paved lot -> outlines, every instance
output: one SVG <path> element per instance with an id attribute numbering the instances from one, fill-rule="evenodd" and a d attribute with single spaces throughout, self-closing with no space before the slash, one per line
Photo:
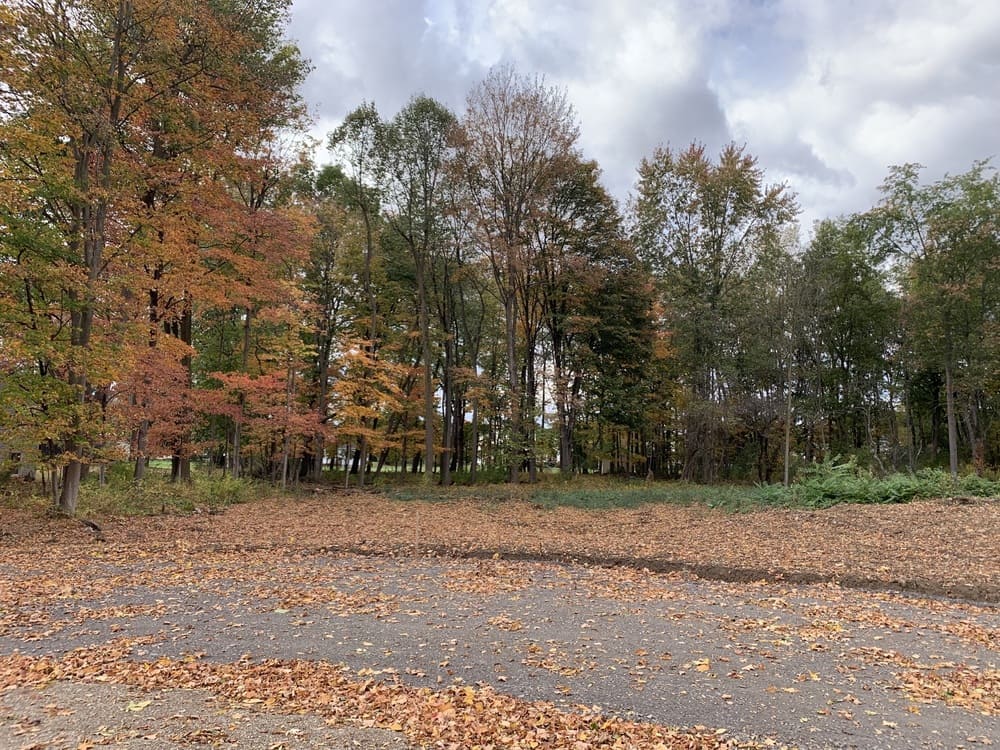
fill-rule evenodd
<path id="1" fill-rule="evenodd" d="M 212 561 L 141 559 L 126 567 L 119 563 L 96 564 L 88 584 L 37 610 L 26 605 L 0 638 L 0 652 L 42 656 L 117 639 L 150 636 L 138 657 L 151 661 L 164 656 L 230 663 L 245 657 L 312 660 L 343 664 L 360 679 L 393 680 L 434 689 L 454 684 L 494 686 L 498 691 L 531 700 L 546 699 L 568 707 L 595 706 L 609 714 L 669 725 L 719 728 L 735 739 L 817 748 L 959 748 L 1000 742 L 1000 719 L 990 710 L 990 696 L 966 688 L 979 683 L 988 691 L 1000 665 L 1000 614 L 995 606 L 812 586 L 708 582 L 677 574 L 659 575 L 627 568 L 596 568 L 498 560 L 287 555 L 267 562 L 231 551 Z M 8 709 L 0 713 L 0 732 L 8 731 L 29 712 L 23 692 L 3 697 Z M 311 727 L 281 738 L 282 743 L 319 734 Z M 961 688 L 950 692 L 947 680 L 962 677 Z M 170 697 L 157 696 L 150 706 L 170 704 Z M 117 701 L 134 704 L 137 696 L 123 693 Z M 364 747 L 394 741 L 385 734 Z"/>

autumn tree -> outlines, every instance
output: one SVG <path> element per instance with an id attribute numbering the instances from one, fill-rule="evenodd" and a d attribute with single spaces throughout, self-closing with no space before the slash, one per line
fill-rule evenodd
<path id="1" fill-rule="evenodd" d="M 426 97 L 415 97 L 383 129 L 381 154 L 385 179 L 385 209 L 389 227 L 404 243 L 412 259 L 416 285 L 418 323 L 421 349 L 424 437 L 424 473 L 429 477 L 435 465 L 435 425 L 437 421 L 432 378 L 436 358 L 433 352 L 431 327 L 432 291 L 444 285 L 445 277 L 436 282 L 430 276 L 440 271 L 447 275 L 447 266 L 441 262 L 446 250 L 444 227 L 444 191 L 445 163 L 449 150 L 449 140 L 456 120 L 453 114 L 441 104 Z M 451 356 L 444 368 L 444 379 L 448 382 L 453 364 Z M 439 311 L 448 311 L 448 305 L 433 305 Z M 442 326 L 446 331 L 449 323 L 446 315 Z M 447 463 L 450 458 L 446 449 L 443 460 Z M 446 386 L 446 399 L 451 396 Z"/>
<path id="2" fill-rule="evenodd" d="M 12 248 L 11 258 L 30 279 L 10 302 L 27 317 L 13 316 L 14 325 L 39 331 L 30 356 L 46 386 L 21 392 L 46 416 L 46 431 L 63 467 L 59 509 L 74 513 L 81 477 L 96 444 L 93 426 L 106 423 L 103 417 L 117 384 L 127 382 L 138 347 L 148 347 L 150 327 L 160 324 L 159 300 L 135 320 L 132 289 L 158 290 L 157 270 L 191 248 L 178 230 L 185 212 L 169 213 L 180 181 L 204 179 L 212 170 L 198 171 L 193 144 L 200 143 L 198 154 L 241 148 L 240 135 L 259 128 L 262 121 L 237 112 L 242 101 L 250 112 L 266 112 L 272 118 L 294 100 L 293 88 L 303 70 L 295 52 L 279 41 L 287 5 L 279 0 L 245 8 L 156 0 L 123 0 L 119 2 L 26 0 L 3 8 L 0 63 L 5 83 L 0 92 L 3 181 L 17 185 L 15 200 L 3 204 L 10 221 L 51 239 L 42 247 Z M 36 274 L 43 256 L 51 251 L 56 265 Z M 152 269 L 151 281 L 137 281 L 138 269 Z M 170 157 L 187 150 L 185 160 Z M 54 402 L 44 394 L 59 391 Z"/>
<path id="3" fill-rule="evenodd" d="M 379 158 L 384 126 L 374 103 L 364 103 L 347 115 L 342 124 L 328 135 L 328 145 L 346 177 L 341 186 L 343 194 L 351 209 L 357 212 L 363 227 L 363 261 L 360 274 L 363 311 L 358 319 L 364 324 L 355 336 L 369 351 L 363 362 L 377 363 L 383 335 L 379 291 L 376 278 L 382 221 L 380 209 L 384 162 Z M 370 448 L 369 437 L 373 433 L 374 424 L 367 424 L 361 432 L 356 458 L 356 465 L 360 466 L 359 480 L 363 486 Z M 369 377 L 363 369 L 356 371 L 359 377 Z M 375 419 L 374 410 L 370 419 Z"/>
<path id="4" fill-rule="evenodd" d="M 574 429 L 582 409 L 585 366 L 598 364 L 588 357 L 595 353 L 587 347 L 600 340 L 599 327 L 610 322 L 604 315 L 619 315 L 624 311 L 614 308 L 616 282 L 635 257 L 625 239 L 617 206 L 599 182 L 599 169 L 596 163 L 568 159 L 566 166 L 555 176 L 539 210 L 528 217 L 528 237 L 537 271 L 533 282 L 539 293 L 545 332 L 551 350 L 553 398 L 556 410 L 560 470 L 566 475 L 573 469 Z M 645 361 L 644 352 L 638 349 L 625 355 L 633 360 Z M 594 306 L 599 300 L 610 305 L 600 311 Z M 604 346 L 605 357 L 614 349 Z"/>
<path id="5" fill-rule="evenodd" d="M 779 249 L 779 230 L 793 221 L 797 209 L 794 199 L 782 185 L 767 185 L 756 159 L 739 146 L 727 145 L 714 163 L 702 145 L 694 144 L 682 152 L 662 147 L 640 165 L 636 195 L 631 206 L 634 236 L 640 255 L 658 280 L 668 325 L 688 393 L 684 429 L 684 478 L 709 482 L 719 479 L 725 410 L 729 385 L 725 373 L 730 369 L 732 328 L 741 311 L 733 307 L 754 266 Z"/>
<path id="6" fill-rule="evenodd" d="M 492 274 L 496 293 L 503 308 L 505 328 L 506 380 L 509 403 L 510 441 L 509 478 L 516 483 L 522 463 L 526 463 L 533 476 L 536 467 L 531 443 L 534 399 L 534 346 L 541 323 L 541 306 L 534 282 L 538 272 L 529 235 L 529 218 L 543 206 L 556 178 L 572 155 L 579 135 L 574 113 L 563 91 L 517 73 L 512 67 L 497 67 L 470 93 L 457 135 L 456 173 L 464 186 L 464 197 L 476 238 Z"/>

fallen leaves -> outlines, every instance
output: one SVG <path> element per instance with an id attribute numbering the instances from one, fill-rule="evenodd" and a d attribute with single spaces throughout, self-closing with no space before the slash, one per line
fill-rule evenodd
<path id="1" fill-rule="evenodd" d="M 951 706 L 956 706 L 980 713 L 986 716 L 1000 716 L 1000 670 L 995 669 L 977 670 L 961 665 L 950 669 L 913 669 L 903 672 L 900 676 L 904 690 L 914 699 L 928 702 L 939 701 Z"/>
<path id="2" fill-rule="evenodd" d="M 965 665 L 948 662 L 922 663 L 895 651 L 888 651 L 872 647 L 865 647 L 851 650 L 868 663 L 891 664 L 898 668 L 896 674 L 903 690 L 913 699 L 929 703 L 935 701 L 977 712 L 987 716 L 1000 715 L 1000 670 L 994 668 L 976 669 Z"/>
<path id="3" fill-rule="evenodd" d="M 723 738 L 726 730 L 705 728 L 682 730 L 605 716 L 584 705 L 568 712 L 544 701 L 527 701 L 501 694 L 487 686 L 454 686 L 438 691 L 373 681 L 355 682 L 346 670 L 324 662 L 268 660 L 227 664 L 159 659 L 153 662 L 133 662 L 132 643 L 122 640 L 105 646 L 77 649 L 58 659 L 37 659 L 20 655 L 0 656 L 0 686 L 43 684 L 52 680 L 108 681 L 150 689 L 161 689 L 181 685 L 192 688 L 208 688 L 229 701 L 267 706 L 284 713 L 310 712 L 335 720 L 356 720 L 363 725 L 402 731 L 414 743 L 433 743 L 437 747 L 485 747 L 573 749 L 614 748 L 641 750 L 714 750 L 762 747 L 755 743 L 740 743 Z M 204 728 L 205 735 L 193 739 L 204 742 L 220 740 L 213 728 Z"/>
<path id="4" fill-rule="evenodd" d="M 115 595 L 155 579 L 159 586 L 195 592 L 208 610 L 228 596 L 228 609 L 207 614 L 236 636 L 251 629 L 244 604 L 286 630 L 324 614 L 410 620 L 447 614 L 439 599 L 475 602 L 493 638 L 517 641 L 522 665 L 559 675 L 552 697 L 583 700 L 580 684 L 592 678 L 595 655 L 563 642 L 541 640 L 537 623 L 508 603 L 552 585 L 635 611 L 652 602 L 665 627 L 682 629 L 695 620 L 720 631 L 729 650 L 672 648 L 678 656 L 638 648 L 611 667 L 627 673 L 633 690 L 655 682 L 661 669 L 687 675 L 692 684 L 711 686 L 713 700 L 738 704 L 747 690 L 767 690 L 776 699 L 805 700 L 824 687 L 807 663 L 781 675 L 782 659 L 805 650 L 843 656 L 836 668 L 850 670 L 869 664 L 893 672 L 918 717 L 920 705 L 933 701 L 995 717 L 1000 686 L 996 670 L 936 662 L 925 664 L 896 651 L 849 649 L 865 635 L 939 633 L 984 650 L 998 649 L 998 636 L 975 604 L 929 599 L 899 607 L 897 594 L 845 592 L 834 585 L 813 587 L 804 606 L 801 586 L 762 584 L 759 578 L 845 578 L 844 572 L 870 583 L 937 581 L 942 587 L 966 586 L 989 592 L 997 589 L 998 552 L 983 540 L 1000 529 L 994 505 L 941 509 L 934 504 L 815 512 L 777 511 L 733 517 L 699 508 L 658 507 L 601 513 L 564 509 L 542 512 L 522 502 L 486 505 L 470 501 L 400 506 L 373 495 L 353 493 L 348 504 L 336 495 L 304 501 L 280 500 L 233 508 L 224 515 L 196 520 L 175 517 L 103 522 L 108 541 L 100 546 L 53 521 L 46 556 L 37 555 L 39 537 L 25 533 L 4 549 L 4 560 L 18 584 L 0 588 L 0 634 L 42 639 L 76 624 L 104 622 L 112 635 L 120 618 L 169 618 L 176 604 L 113 604 Z M 51 660 L 0 656 L 0 685 L 58 680 L 112 681 L 145 687 L 206 687 L 237 703 L 290 712 L 311 712 L 340 721 L 353 719 L 406 733 L 413 741 L 439 747 L 654 748 L 738 747 L 711 728 L 688 732 L 610 718 L 594 710 L 519 700 L 482 685 L 460 685 L 432 690 L 399 684 L 406 671 L 374 668 L 351 675 L 322 662 L 274 661 L 211 665 L 197 659 L 144 659 L 139 640 L 104 645 Z M 381 587 L 372 559 L 336 555 L 346 549 L 387 556 L 426 552 L 484 558 L 467 561 L 434 559 L 409 570 L 412 558 L 400 558 L 408 585 L 390 592 Z M 858 699 L 850 695 L 809 709 L 810 728 L 823 721 L 864 721 L 870 702 L 855 710 Z M 718 578 L 753 578 L 741 583 L 698 584 L 704 590 L 739 597 L 749 608 L 738 612 L 692 597 L 691 569 Z M 511 557 L 629 561 L 635 539 L 622 528 L 642 537 L 644 561 L 617 568 L 569 567 L 505 559 Z M 587 636 L 602 614 L 596 609 L 578 624 Z M 652 573 L 640 566 L 652 561 L 658 569 L 687 565 L 688 571 Z M 321 568 L 334 560 L 337 576 Z"/>
<path id="5" fill-rule="evenodd" d="M 330 493 L 299 500 L 278 499 L 232 507 L 219 516 L 101 519 L 107 542 L 97 546 L 76 522 L 39 519 L 27 511 L 5 510 L 8 550 L 33 550 L 57 537 L 59 554 L 114 560 L 126 548 L 150 558 L 165 554 L 240 551 L 351 551 L 363 553 L 410 553 L 422 551 L 484 557 L 482 570 L 453 584 L 458 591 L 522 586 L 517 580 L 498 581 L 489 563 L 499 558 L 538 557 L 556 559 L 570 557 L 607 563 L 636 560 L 637 540 L 642 542 L 640 563 L 664 571 L 680 566 L 703 576 L 750 582 L 781 577 L 788 582 L 839 581 L 852 585 L 875 585 L 1000 600 L 1000 502 L 957 506 L 935 501 L 893 505 L 849 505 L 814 511 L 778 509 L 733 515 L 699 506 L 653 505 L 640 508 L 597 512 L 571 508 L 543 510 L 524 500 L 482 501 L 470 497 L 441 502 L 408 501 L 404 506 L 373 493 Z M 59 585 L 65 598 L 92 594 L 86 580 L 39 579 L 26 594 L 57 592 L 38 590 Z"/>

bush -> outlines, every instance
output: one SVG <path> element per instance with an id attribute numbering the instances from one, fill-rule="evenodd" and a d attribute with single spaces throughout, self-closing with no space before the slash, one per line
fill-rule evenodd
<path id="1" fill-rule="evenodd" d="M 239 479 L 219 473 L 207 474 L 193 467 L 192 483 L 173 483 L 169 481 L 169 470 L 151 466 L 141 482 L 133 482 L 131 464 L 121 463 L 109 466 L 105 473 L 105 484 L 101 486 L 94 470 L 81 489 L 78 513 L 82 515 L 146 515 L 168 512 L 191 512 L 197 508 L 214 509 L 248 501 L 261 495 L 261 486 L 248 479 Z"/>
<path id="2" fill-rule="evenodd" d="M 791 505 L 794 501 L 794 495 L 792 489 L 776 484 L 758 484 L 753 489 L 749 497 L 749 502 L 751 505 L 768 507 L 781 507 Z"/>
<path id="3" fill-rule="evenodd" d="M 963 494 L 981 497 L 1000 497 L 1000 482 L 973 474 L 969 474 L 960 478 L 958 488 Z"/>

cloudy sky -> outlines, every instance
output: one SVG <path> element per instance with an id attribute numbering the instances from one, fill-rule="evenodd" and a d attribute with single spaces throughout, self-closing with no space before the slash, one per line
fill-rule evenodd
<path id="1" fill-rule="evenodd" d="M 773 182 L 785 182 L 799 195 L 805 236 L 815 220 L 871 207 L 889 165 L 915 161 L 925 165 L 928 178 L 967 170 L 974 160 L 991 157 L 1000 164 L 1000 1 L 981 0 L 294 0 L 289 33 L 316 67 L 304 88 L 320 137 L 335 127 L 343 115 L 365 100 L 374 102 L 384 117 L 391 117 L 416 92 L 435 97 L 461 115 L 467 93 L 496 63 L 513 63 L 521 73 L 542 73 L 549 82 L 565 88 L 579 115 L 583 153 L 602 164 L 606 186 L 623 202 L 632 188 L 637 164 L 659 144 L 682 147 L 697 139 L 714 151 L 728 141 L 748 144 Z"/>

